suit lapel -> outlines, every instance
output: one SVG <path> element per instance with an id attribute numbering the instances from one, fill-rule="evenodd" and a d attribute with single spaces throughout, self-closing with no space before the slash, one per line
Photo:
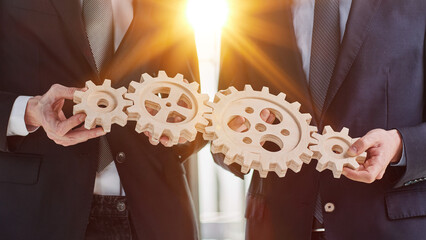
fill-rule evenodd
<path id="1" fill-rule="evenodd" d="M 79 48 L 81 51 L 84 57 L 92 69 L 93 73 L 97 73 L 96 65 L 90 47 L 87 37 L 82 19 L 82 13 L 81 6 L 79 0 L 50 0 L 58 12 L 69 34 L 69 35 Z"/>
<path id="2" fill-rule="evenodd" d="M 311 112 L 311 104 L 306 77 L 303 70 L 302 59 L 300 52 L 298 48 L 293 24 L 292 5 L 292 0 L 273 0 L 269 1 L 261 1 L 260 4 L 267 10 L 254 10 L 257 11 L 262 11 L 262 14 L 254 15 L 255 21 L 260 21 L 260 23 L 254 22 L 256 24 L 261 26 L 258 35 L 261 37 L 252 37 L 248 34 L 248 39 L 253 39 L 253 48 L 245 47 L 254 53 L 246 58 L 254 67 L 252 71 L 258 72 L 265 80 L 265 84 L 271 88 L 271 93 L 275 94 L 280 91 L 287 93 L 287 101 L 299 101 L 302 105 L 302 111 L 307 112 Z M 246 21 L 250 22 L 251 18 Z M 262 36 L 266 37 L 265 40 Z"/>
<path id="3" fill-rule="evenodd" d="M 141 65 L 147 65 L 148 62 L 151 65 L 155 64 L 150 61 L 150 51 L 146 50 L 147 41 L 151 37 L 151 32 L 154 20 L 152 15 L 153 7 L 153 1 L 148 1 L 134 0 L 133 3 L 134 13 L 133 20 L 114 55 L 112 60 L 103 75 L 113 80 L 113 85 L 119 86 L 128 74 L 137 74 L 132 78 L 137 81 L 139 80 L 140 70 L 144 71 L 143 69 L 139 69 Z"/>
<path id="4" fill-rule="evenodd" d="M 363 42 L 368 34 L 371 21 L 380 4 L 381 0 L 353 0 L 342 44 L 335 68 L 333 77 L 332 77 L 324 105 L 321 119 L 323 119 L 327 110 L 345 79 L 359 51 Z"/>
<path id="5" fill-rule="evenodd" d="M 297 43 L 293 21 L 292 5 L 294 1 L 290 0 L 280 1 L 284 3 L 282 7 L 283 10 L 277 11 L 274 22 L 281 22 L 284 30 L 281 37 L 286 45 L 284 48 L 280 45 L 274 54 L 279 54 L 285 58 L 278 63 L 289 78 L 287 79 L 282 79 L 281 84 L 286 88 L 282 90 L 289 95 L 289 101 L 297 101 L 301 103 L 303 112 L 313 112 L 313 109 L 307 81 L 303 68 L 302 57 L 299 49 Z"/>

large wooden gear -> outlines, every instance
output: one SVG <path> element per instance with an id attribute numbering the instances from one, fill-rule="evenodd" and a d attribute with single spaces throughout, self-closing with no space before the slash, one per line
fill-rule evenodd
<path id="1" fill-rule="evenodd" d="M 332 170 L 334 178 L 340 178 L 344 167 L 348 167 L 356 170 L 359 166 L 358 162 L 359 163 L 363 163 L 367 157 L 365 152 L 358 156 L 354 157 L 350 157 L 346 155 L 347 152 L 350 147 L 357 139 L 354 139 L 349 136 L 349 131 L 347 128 L 343 128 L 340 132 L 336 132 L 329 126 L 325 126 L 322 135 L 314 132 L 313 137 L 318 140 L 318 144 L 310 146 L 310 148 L 314 153 L 314 158 L 318 159 L 318 163 L 316 169 L 321 172 L 326 169 Z"/>
<path id="2" fill-rule="evenodd" d="M 124 127 L 127 123 L 127 116 L 123 109 L 133 104 L 132 102 L 123 98 L 123 96 L 128 90 L 124 87 L 117 89 L 111 88 L 111 80 L 106 79 L 102 85 L 97 86 L 91 81 L 87 81 L 86 84 L 87 91 L 76 91 L 73 99 L 76 104 L 73 109 L 73 114 L 84 113 L 87 115 L 84 126 L 88 129 L 91 129 L 98 125 L 102 127 L 105 132 L 110 132 L 112 124 L 117 124 Z"/>
<path id="3" fill-rule="evenodd" d="M 130 83 L 129 90 L 125 97 L 133 101 L 135 104 L 126 110 L 130 120 L 137 121 L 135 130 L 139 133 L 147 131 L 151 134 L 151 143 L 155 145 L 159 143 L 159 139 L 163 134 L 169 138 L 167 146 L 177 145 L 180 137 L 190 141 L 195 140 L 198 131 L 203 131 L 208 122 L 203 116 L 203 114 L 211 112 L 211 108 L 205 104 L 209 99 L 208 95 L 198 93 L 199 85 L 197 82 L 188 83 L 180 73 L 173 78 L 168 77 L 164 71 L 159 71 L 158 77 L 152 77 L 146 73 L 142 75 L 140 83 L 134 81 Z M 177 118 L 181 120 L 177 122 L 172 121 Z"/>
<path id="4" fill-rule="evenodd" d="M 204 137 L 207 140 L 212 140 L 211 152 L 216 153 L 223 153 L 225 156 L 225 164 L 237 163 L 242 166 L 241 171 L 246 174 L 251 168 L 259 171 L 261 177 L 265 178 L 270 171 L 274 172 L 280 177 L 284 177 L 288 168 L 298 173 L 301 170 L 303 163 L 309 163 L 313 154 L 308 146 L 317 142 L 311 136 L 312 133 L 317 131 L 316 127 L 309 125 L 311 118 L 311 114 L 303 114 L 299 112 L 300 106 L 299 102 L 290 103 L 285 100 L 285 94 L 281 93 L 276 96 L 269 93 L 269 89 L 265 87 L 260 91 L 254 91 L 250 85 L 246 85 L 243 91 L 239 91 L 232 87 L 217 93 L 215 97 L 214 103 L 210 103 L 213 109 L 212 114 L 206 114 L 205 117 L 211 122 L 211 126 L 206 127 Z M 241 116 L 246 119 L 245 123 L 249 130 L 242 132 L 238 132 L 231 129 L 227 124 L 237 116 Z M 266 122 L 260 117 L 260 113 L 263 109 L 267 109 L 275 115 L 279 122 L 271 124 Z M 261 144 L 267 141 L 272 142 L 278 146 L 280 150 L 276 151 L 267 150 Z"/>

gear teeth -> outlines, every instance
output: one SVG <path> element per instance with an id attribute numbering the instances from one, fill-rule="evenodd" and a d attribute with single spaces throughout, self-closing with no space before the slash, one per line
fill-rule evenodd
<path id="1" fill-rule="evenodd" d="M 92 129 L 96 126 L 95 119 L 95 118 L 90 115 L 88 115 L 87 117 L 86 115 L 85 123 L 84 125 L 86 129 Z"/>
<path id="2" fill-rule="evenodd" d="M 215 108 L 216 104 L 212 102 L 206 102 L 206 105 L 212 109 L 213 111 Z"/>
<path id="3" fill-rule="evenodd" d="M 323 135 L 330 133 L 333 133 L 335 131 L 331 128 L 332 127 L 328 125 L 324 127 L 323 131 Z"/>
<path id="4" fill-rule="evenodd" d="M 204 116 L 203 117 L 208 120 L 212 121 L 213 117 L 212 113 L 206 113 L 202 115 Z"/>
<path id="5" fill-rule="evenodd" d="M 283 177 L 285 176 L 288 169 L 287 164 L 286 166 L 286 162 L 282 161 L 278 161 L 277 164 L 275 172 L 276 172 L 279 177 Z"/>
<path id="6" fill-rule="evenodd" d="M 141 83 L 146 82 L 153 81 L 154 79 L 152 76 L 147 73 L 145 73 L 141 75 L 140 83 L 141 81 Z"/>
<path id="7" fill-rule="evenodd" d="M 299 159 L 301 159 L 303 163 L 308 164 L 309 164 L 312 158 L 313 154 L 313 153 L 310 149 L 306 149 L 299 157 Z"/>
<path id="8" fill-rule="evenodd" d="M 74 105 L 73 110 L 73 115 L 81 113 L 84 113 L 85 111 L 85 110 L 82 104 L 76 104 L 78 105 Z"/>
<path id="9" fill-rule="evenodd" d="M 312 116 L 308 113 L 303 113 L 302 115 L 305 120 L 307 123 L 307 124 L 311 124 L 310 123 L 312 119 Z"/>
<path id="10" fill-rule="evenodd" d="M 84 92 L 82 91 L 75 91 L 74 94 L 73 101 L 76 103 L 81 103 L 82 99 L 84 96 Z"/>
<path id="11" fill-rule="evenodd" d="M 301 106 L 301 104 L 300 103 L 296 101 L 296 102 L 291 103 L 292 107 L 296 110 L 299 111 Z"/>
<path id="12" fill-rule="evenodd" d="M 221 99 L 225 98 L 225 95 L 221 92 L 217 92 L 215 95 L 214 102 L 216 103 L 220 101 Z"/>
<path id="13" fill-rule="evenodd" d="M 239 91 L 235 88 L 236 87 L 231 86 L 227 89 L 227 90 L 232 93 L 235 93 Z"/>
<path id="14" fill-rule="evenodd" d="M 313 134 L 312 132 L 312 137 L 317 140 L 320 140 L 322 136 L 323 135 L 318 134 L 320 133 L 315 132 Z"/>
<path id="15" fill-rule="evenodd" d="M 159 140 L 163 134 L 164 130 L 159 128 L 154 128 L 152 135 L 151 135 L 153 139 Z"/>
<path id="16" fill-rule="evenodd" d="M 244 86 L 244 91 L 248 91 L 253 92 L 253 89 L 251 85 L 247 84 Z"/>
<path id="17" fill-rule="evenodd" d="M 107 88 L 111 87 L 111 80 L 109 79 L 105 79 L 102 85 L 103 87 L 107 87 Z"/>
<path id="18" fill-rule="evenodd" d="M 286 93 L 285 95 L 283 92 L 280 92 L 277 96 L 283 101 L 285 101 L 286 97 Z"/>
<path id="19" fill-rule="evenodd" d="M 209 99 L 209 95 L 207 94 L 201 94 L 200 96 L 201 102 L 205 104 L 208 103 Z"/>
<path id="20" fill-rule="evenodd" d="M 340 133 L 344 134 L 345 135 L 349 135 L 349 129 L 345 127 L 343 127 Z"/>
<path id="21" fill-rule="evenodd" d="M 133 82 L 130 82 L 128 90 L 128 93 L 134 93 L 136 89 L 138 89 L 139 88 L 141 84 L 135 81 L 131 81 Z"/>
<path id="22" fill-rule="evenodd" d="M 269 94 L 269 88 L 265 86 L 263 88 L 262 86 L 261 92 L 264 93 Z"/>
<path id="23" fill-rule="evenodd" d="M 86 88 L 90 88 L 88 89 L 92 88 L 96 88 L 96 86 L 93 82 L 89 80 L 90 81 L 86 81 L 86 85 L 85 83 Z"/>
<path id="24" fill-rule="evenodd" d="M 192 82 L 189 84 L 191 89 L 196 92 L 196 90 L 197 92 L 199 88 L 199 84 L 196 82 Z"/>
<path id="25" fill-rule="evenodd" d="M 127 124 L 128 116 L 123 112 L 121 112 L 118 117 L 114 119 L 117 124 L 123 127 L 124 126 Z"/>
<path id="26" fill-rule="evenodd" d="M 158 74 L 157 78 L 168 78 L 168 76 L 165 71 L 161 70 L 158 72 Z"/>
<path id="27" fill-rule="evenodd" d="M 288 168 L 292 170 L 296 173 L 298 173 L 301 169 L 303 164 L 304 163 L 300 161 L 302 160 L 298 160 L 292 159 L 288 162 Z"/>
<path id="28" fill-rule="evenodd" d="M 182 74 L 178 73 L 178 75 L 177 73 L 173 79 L 177 81 L 184 81 L 184 76 Z M 167 73 L 166 76 L 167 78 Z"/>
<path id="29" fill-rule="evenodd" d="M 268 171 L 259 171 L 259 174 L 261 178 L 266 178 L 268 174 Z"/>
<path id="30" fill-rule="evenodd" d="M 241 172 L 245 174 L 247 174 L 250 170 L 250 168 L 246 166 L 241 166 Z"/>
<path id="31" fill-rule="evenodd" d="M 309 131 L 312 132 L 316 132 L 314 133 L 318 132 L 318 128 L 315 126 L 309 126 Z"/>
<path id="32" fill-rule="evenodd" d="M 110 132 L 111 131 L 111 127 L 112 121 L 111 123 L 110 119 L 101 119 L 101 123 L 98 125 L 101 125 L 105 133 L 106 132 Z"/>
<path id="33" fill-rule="evenodd" d="M 159 144 L 159 139 L 149 138 L 149 142 L 153 145 L 154 145 L 154 146 Z"/>
<path id="34" fill-rule="evenodd" d="M 132 106 L 133 105 L 133 101 L 129 100 L 125 100 L 124 102 L 125 102 L 124 106 L 125 105 L 124 107 Z"/>
<path id="35" fill-rule="evenodd" d="M 127 89 L 124 87 L 120 87 L 120 88 L 116 90 L 118 94 L 123 95 L 126 93 L 127 93 Z"/>

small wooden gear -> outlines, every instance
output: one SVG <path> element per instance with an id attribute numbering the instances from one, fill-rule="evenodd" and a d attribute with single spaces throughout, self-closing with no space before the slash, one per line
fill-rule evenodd
<path id="1" fill-rule="evenodd" d="M 130 120 L 137 121 L 135 130 L 139 133 L 146 131 L 152 135 L 151 143 L 155 145 L 159 143 L 159 139 L 163 134 L 169 138 L 167 146 L 172 146 L 178 144 L 180 136 L 190 142 L 196 139 L 197 131 L 203 131 L 208 122 L 202 114 L 211 112 L 211 108 L 205 104 L 209 101 L 208 94 L 198 94 L 199 84 L 195 82 L 190 83 L 186 82 L 181 74 L 178 74 L 173 78 L 168 77 L 164 71 L 159 71 L 158 77 L 154 78 L 147 73 L 143 74 L 139 83 L 134 81 L 130 83 L 129 89 L 129 93 L 125 94 L 126 98 L 133 100 L 134 105 L 126 110 Z M 174 121 L 179 118 L 179 121 Z"/>
<path id="2" fill-rule="evenodd" d="M 205 129 L 204 139 L 212 141 L 211 151 L 214 153 L 223 153 L 225 156 L 224 164 L 239 163 L 242 167 L 241 172 L 246 173 L 251 169 L 259 171 L 261 177 L 265 178 L 270 171 L 274 171 L 279 177 L 284 177 L 288 168 L 298 173 L 301 170 L 303 163 L 309 163 L 312 157 L 312 151 L 307 147 L 311 144 L 316 143 L 316 140 L 311 137 L 312 133 L 317 131 L 315 127 L 309 125 L 311 118 L 311 114 L 303 114 L 299 112 L 300 106 L 299 102 L 290 103 L 285 100 L 285 94 L 281 93 L 277 96 L 270 94 L 268 87 L 263 87 L 261 91 L 254 91 L 250 85 L 246 85 L 243 91 L 239 91 L 232 86 L 226 90 L 218 92 L 215 97 L 214 103 L 210 103 L 213 109 L 213 113 L 204 115 L 212 124 Z M 227 124 L 238 115 L 246 119 L 245 124 L 249 130 L 241 132 L 235 131 Z M 278 121 L 271 124 L 263 120 L 260 116 L 262 109 L 267 109 L 275 115 Z M 263 143 L 270 142 L 276 145 L 276 149 L 265 149 Z"/>
<path id="3" fill-rule="evenodd" d="M 125 107 L 132 105 L 132 102 L 123 98 L 123 96 L 127 91 L 125 87 L 115 89 L 111 87 L 111 80 L 106 79 L 102 85 L 97 86 L 91 81 L 86 82 L 87 91 L 76 91 L 74 95 L 74 101 L 76 104 L 73 109 L 73 114 L 84 113 L 87 115 L 84 126 L 88 129 L 91 129 L 98 125 L 102 127 L 105 132 L 110 132 L 111 128 L 111 125 L 115 123 L 121 126 L 127 125 L 127 116 L 124 111 Z"/>
<path id="4" fill-rule="evenodd" d="M 343 128 L 340 132 L 336 132 L 329 126 L 325 126 L 322 135 L 314 132 L 313 137 L 318 140 L 318 144 L 310 146 L 310 148 L 314 153 L 313 159 L 314 158 L 318 159 L 318 163 L 316 169 L 321 172 L 326 169 L 332 170 L 334 178 L 340 178 L 344 167 L 348 167 L 354 169 L 359 167 L 359 163 L 363 163 L 366 158 L 366 152 L 360 155 L 355 157 L 350 157 L 345 154 L 349 148 L 357 139 L 353 139 L 348 135 L 350 131 L 346 128 Z"/>

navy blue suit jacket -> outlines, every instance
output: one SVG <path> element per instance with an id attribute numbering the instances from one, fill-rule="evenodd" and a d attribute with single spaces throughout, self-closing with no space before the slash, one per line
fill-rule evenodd
<path id="1" fill-rule="evenodd" d="M 425 48 L 426 0 L 353 0 L 346 30 L 335 70 L 329 88 L 322 115 L 312 122 L 321 128 L 330 124 L 336 131 L 348 126 L 351 137 L 359 137 L 376 128 L 399 130 L 403 139 L 407 161 L 407 167 L 388 167 L 383 179 L 367 184 L 351 181 L 346 178 L 334 179 L 329 170 L 319 173 L 315 170 L 316 160 L 304 166 L 298 174 L 288 171 L 284 179 L 272 173 L 264 180 L 254 173 L 247 198 L 247 239 L 292 239 L 299 240 L 310 239 L 315 199 L 319 193 L 323 203 L 334 202 L 335 210 L 330 213 L 323 213 L 327 239 L 337 240 L 346 239 L 405 239 L 426 239 L 426 155 Z M 224 89 L 231 85 L 242 91 L 244 84 L 252 84 L 257 91 L 263 86 L 268 86 L 273 93 L 285 92 L 290 100 L 302 102 L 302 112 L 313 113 L 308 87 L 294 33 L 291 11 L 291 1 L 273 0 L 261 1 L 253 0 L 239 2 L 240 14 L 235 14 L 234 25 L 224 32 L 221 72 L 219 88 Z M 223 164 L 223 155 L 217 154 L 214 161 L 240 176 L 239 167 L 235 165 L 227 166 Z"/>

